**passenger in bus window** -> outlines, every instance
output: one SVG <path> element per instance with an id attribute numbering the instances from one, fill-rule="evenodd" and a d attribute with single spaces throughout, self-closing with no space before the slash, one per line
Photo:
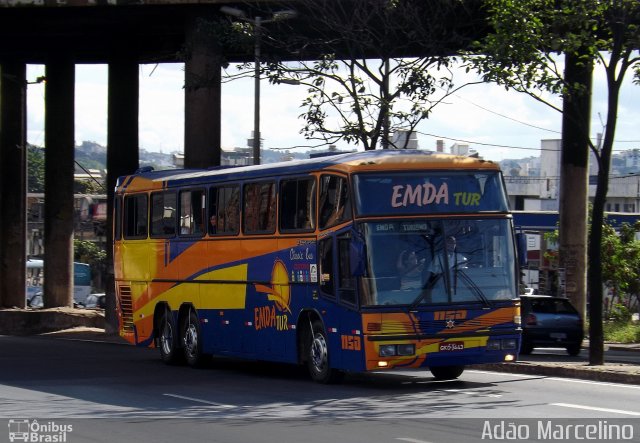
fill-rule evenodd
<path id="1" fill-rule="evenodd" d="M 432 262 L 430 270 L 431 274 L 442 274 L 445 267 L 445 263 L 448 263 L 448 267 L 451 269 L 455 269 L 466 268 L 468 260 L 465 256 L 457 251 L 457 242 L 455 236 L 448 236 L 445 243 L 445 248 L 438 253 Z"/>
<path id="2" fill-rule="evenodd" d="M 424 269 L 425 259 L 419 257 L 417 252 L 413 249 L 405 249 L 399 253 L 396 265 L 400 279 L 400 289 L 413 289 L 422 287 L 422 278 Z"/>
<path id="3" fill-rule="evenodd" d="M 209 231 L 211 234 L 215 234 L 217 231 L 217 217 L 214 213 L 210 218 L 210 226 Z"/>

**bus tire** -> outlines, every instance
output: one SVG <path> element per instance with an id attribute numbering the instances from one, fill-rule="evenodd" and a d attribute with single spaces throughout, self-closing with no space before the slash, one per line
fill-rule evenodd
<path id="1" fill-rule="evenodd" d="M 202 336 L 198 317 L 194 309 L 190 308 L 187 315 L 183 316 L 182 323 L 181 333 L 184 355 L 185 359 L 188 365 L 192 367 L 200 367 L 208 360 L 209 356 L 203 353 L 202 348 Z"/>
<path id="2" fill-rule="evenodd" d="M 450 366 L 441 366 L 429 367 L 430 371 L 436 380 L 450 380 L 458 378 L 463 372 L 465 367 L 462 365 L 454 365 Z"/>
<path id="3" fill-rule="evenodd" d="M 307 349 L 308 353 L 307 358 L 307 363 L 308 369 L 311 379 L 318 383 L 327 384 L 334 383 L 340 381 L 343 375 L 343 372 L 331 368 L 329 364 L 329 350 L 327 340 L 327 336 L 321 322 L 317 320 L 312 323 L 311 340 Z"/>
<path id="4" fill-rule="evenodd" d="M 162 361 L 168 364 L 176 364 L 180 362 L 182 356 L 178 345 L 179 341 L 178 331 L 175 324 L 171 310 L 168 307 L 163 310 L 158 327 L 158 345 Z"/>

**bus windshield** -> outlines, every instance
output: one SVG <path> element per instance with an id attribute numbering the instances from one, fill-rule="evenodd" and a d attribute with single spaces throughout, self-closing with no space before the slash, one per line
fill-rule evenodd
<path id="1" fill-rule="evenodd" d="M 511 220 L 507 219 L 431 219 L 425 220 L 385 221 L 363 223 L 361 227 L 364 233 L 367 251 L 367 264 L 362 283 L 362 306 L 399 305 L 409 305 L 413 307 L 442 304 L 469 303 L 479 303 L 490 306 L 494 301 L 509 300 L 517 297 Z"/>

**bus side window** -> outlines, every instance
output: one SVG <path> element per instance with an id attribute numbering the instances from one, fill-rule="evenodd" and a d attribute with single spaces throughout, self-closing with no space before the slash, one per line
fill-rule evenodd
<path id="1" fill-rule="evenodd" d="M 230 186 L 224 186 L 211 188 L 209 192 L 209 234 L 213 235 L 217 234 L 236 235 L 239 231 L 239 205 L 240 197 L 239 186 L 234 185 Z"/>
<path id="2" fill-rule="evenodd" d="M 315 227 L 315 180 L 311 178 L 303 179 L 283 180 L 280 185 L 280 213 L 279 217 L 280 227 L 281 231 L 295 230 L 312 231 Z"/>
<path id="3" fill-rule="evenodd" d="M 176 221 L 175 217 L 176 213 L 176 196 L 175 192 L 156 192 L 151 194 L 151 224 L 150 233 L 152 237 L 167 237 L 175 235 L 176 227 Z"/>
<path id="4" fill-rule="evenodd" d="M 203 228 L 204 224 L 204 190 L 191 190 L 180 192 L 180 235 L 192 235 L 201 236 L 204 232 Z"/>
<path id="5" fill-rule="evenodd" d="M 319 222 L 320 229 L 325 229 L 347 221 L 351 218 L 351 205 L 348 187 L 346 179 L 342 177 L 329 175 L 321 176 Z"/>
<path id="6" fill-rule="evenodd" d="M 320 286 L 323 293 L 330 296 L 335 296 L 334 288 L 333 269 L 333 237 L 329 237 L 322 240 L 319 244 L 320 279 Z"/>
<path id="7" fill-rule="evenodd" d="M 349 305 L 356 305 L 356 282 L 355 278 L 352 274 L 350 264 L 350 245 L 351 239 L 349 235 L 343 235 L 337 238 L 338 250 L 338 267 L 339 289 L 339 296 L 341 301 Z"/>
<path id="8" fill-rule="evenodd" d="M 266 234 L 275 232 L 276 212 L 276 189 L 275 182 L 264 182 L 260 183 L 254 183 L 246 184 L 244 188 L 244 229 L 245 233 L 262 233 Z"/>
<path id="9" fill-rule="evenodd" d="M 147 206 L 147 194 L 128 195 L 125 199 L 125 219 L 124 234 L 125 238 L 147 238 L 147 221 L 148 215 Z"/>

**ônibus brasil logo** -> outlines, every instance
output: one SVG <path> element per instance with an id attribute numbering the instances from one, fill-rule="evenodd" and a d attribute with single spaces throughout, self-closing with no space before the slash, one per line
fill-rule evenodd
<path id="1" fill-rule="evenodd" d="M 73 431 L 73 426 L 69 424 L 59 424 L 53 421 L 48 421 L 45 423 L 40 423 L 36 420 L 20 419 L 11 419 L 8 424 L 9 432 L 9 438 L 11 442 L 47 442 L 56 443 L 67 442 L 67 435 Z"/>

